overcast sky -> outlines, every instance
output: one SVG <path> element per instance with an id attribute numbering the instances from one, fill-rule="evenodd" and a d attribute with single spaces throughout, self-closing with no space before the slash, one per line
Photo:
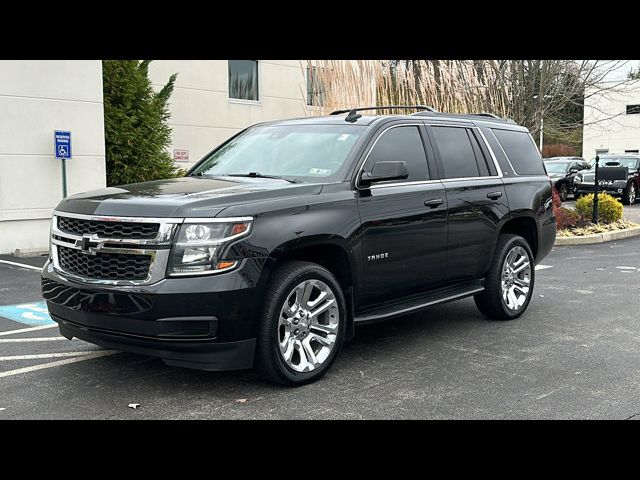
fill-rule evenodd
<path id="1" fill-rule="evenodd" d="M 627 63 L 621 66 L 618 69 L 610 71 L 605 80 L 624 80 L 626 77 L 629 71 L 633 69 L 637 69 L 640 65 L 640 60 L 628 60 Z"/>

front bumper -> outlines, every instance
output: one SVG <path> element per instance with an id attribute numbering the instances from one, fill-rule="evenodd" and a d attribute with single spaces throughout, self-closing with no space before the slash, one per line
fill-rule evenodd
<path id="1" fill-rule="evenodd" d="M 82 284 L 67 278 L 53 269 L 51 262 L 46 263 L 42 272 L 42 290 L 51 316 L 59 325 L 62 335 L 68 338 L 76 337 L 109 348 L 158 357 L 168 364 L 210 370 L 226 370 L 250 368 L 253 364 L 256 330 L 255 320 L 260 316 L 262 294 L 259 280 L 264 258 L 245 259 L 240 268 L 230 272 L 209 276 L 165 279 L 152 285 L 131 287 Z"/>
<path id="2" fill-rule="evenodd" d="M 621 185 L 617 185 L 601 185 L 597 188 L 599 193 L 606 193 L 613 196 L 620 196 L 623 194 L 627 184 Z M 583 195 L 594 193 L 595 188 L 594 184 L 583 184 L 575 184 L 575 193 Z"/>

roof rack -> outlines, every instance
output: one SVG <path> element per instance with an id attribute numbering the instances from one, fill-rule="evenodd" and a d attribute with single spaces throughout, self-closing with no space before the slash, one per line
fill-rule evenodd
<path id="1" fill-rule="evenodd" d="M 356 113 L 359 111 L 376 110 L 399 109 L 412 109 L 423 110 L 428 111 L 433 113 L 437 113 L 437 110 L 430 106 L 422 105 L 392 105 L 388 106 L 382 106 L 360 107 L 349 109 L 337 110 L 330 113 L 330 115 L 338 115 L 348 113 L 347 118 L 346 116 L 345 121 L 350 122 L 354 122 L 362 116 Z"/>

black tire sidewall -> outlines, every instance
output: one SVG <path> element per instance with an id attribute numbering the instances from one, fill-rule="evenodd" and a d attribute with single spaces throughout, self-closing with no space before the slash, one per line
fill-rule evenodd
<path id="1" fill-rule="evenodd" d="M 560 186 L 559 185 L 558 192 L 560 197 L 563 202 L 568 198 L 569 190 L 568 184 L 563 182 Z M 563 194 L 564 191 L 564 196 Z"/>
<path id="2" fill-rule="evenodd" d="M 499 301 L 505 315 L 511 318 L 516 318 L 523 314 L 527 309 L 532 297 L 535 284 L 535 265 L 532 252 L 530 246 L 522 237 L 516 236 L 509 240 L 505 245 L 499 260 L 499 275 L 497 281 L 501 283 L 496 286 L 499 293 Z M 501 281 L 502 271 L 507 255 L 515 246 L 520 246 L 525 250 L 528 256 L 531 267 L 531 271 L 529 289 L 529 293 L 525 302 L 517 311 L 509 309 L 504 301 L 502 294 Z"/>
<path id="3" fill-rule="evenodd" d="M 347 320 L 345 299 L 339 284 L 329 272 L 320 266 L 306 268 L 303 272 L 294 276 L 288 281 L 277 289 L 277 297 L 270 312 L 265 312 L 268 316 L 270 345 L 270 354 L 279 374 L 289 383 L 301 385 L 315 380 L 323 375 L 331 366 L 341 348 L 345 333 Z M 321 280 L 331 288 L 338 304 L 340 320 L 335 344 L 328 358 L 319 368 L 307 373 L 296 372 L 286 364 L 279 350 L 278 339 L 278 323 L 280 310 L 288 294 L 297 284 L 310 279 Z"/>

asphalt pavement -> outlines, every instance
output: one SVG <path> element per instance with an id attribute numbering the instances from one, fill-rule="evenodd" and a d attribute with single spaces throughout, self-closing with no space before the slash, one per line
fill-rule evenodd
<path id="1" fill-rule="evenodd" d="M 107 351 L 76 339 L 64 340 L 41 312 L 38 271 L 0 262 L 0 316 L 12 316 L 20 321 L 0 318 L 0 419 L 627 419 L 640 418 L 640 237 L 594 245 L 556 247 L 538 268 L 534 296 L 527 312 L 518 320 L 507 322 L 488 321 L 478 313 L 471 299 L 438 306 L 388 322 L 358 328 L 355 339 L 345 346 L 331 371 L 317 383 L 293 389 L 269 385 L 252 371 L 215 373 L 166 366 L 159 360 L 132 354 Z M 42 259 L 18 259 L 0 256 L 0 260 L 42 265 Z"/>

